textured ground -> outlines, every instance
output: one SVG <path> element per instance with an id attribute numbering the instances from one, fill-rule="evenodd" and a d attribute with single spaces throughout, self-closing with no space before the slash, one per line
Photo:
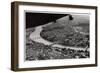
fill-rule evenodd
<path id="1" fill-rule="evenodd" d="M 25 54 L 26 52 L 25 56 L 25 60 L 29 61 L 38 60 L 42 60 L 59 59 L 71 59 L 84 58 L 88 58 L 90 57 L 89 46 L 89 24 L 87 19 L 84 19 L 86 21 L 84 24 L 83 18 L 81 18 L 81 22 L 79 22 L 78 26 L 76 20 L 77 19 L 79 18 L 77 16 L 73 23 L 71 20 L 70 22 L 64 18 L 68 18 L 66 17 L 59 19 L 55 22 L 48 23 L 48 24 L 41 29 L 44 29 L 40 32 L 41 31 L 34 29 L 36 28 L 30 28 L 26 29 L 26 47 L 25 52 L 26 50 Z M 43 43 L 43 41 L 40 42 L 35 40 L 35 39 L 39 40 L 40 37 L 44 38 L 42 39 L 49 41 L 47 42 L 52 42 L 52 44 L 49 44 Z M 55 46 L 54 45 L 56 44 L 61 45 L 67 47 L 61 47 Z M 37 37 L 37 33 L 41 34 L 40 35 L 39 37 Z M 35 31 L 36 33 L 32 35 Z M 69 47 L 66 46 L 69 46 L 71 46 L 71 47 Z M 74 26 L 75 28 L 75 29 L 73 28 Z M 31 34 L 32 36 L 30 37 Z M 79 49 L 82 48 L 84 49 Z M 77 30 L 76 28 L 77 26 Z M 76 24 L 73 24 L 74 23 Z M 72 47 L 74 47 L 72 48 L 71 48 Z M 75 49 L 76 48 L 78 49 Z"/>
<path id="2" fill-rule="evenodd" d="M 34 33 L 34 28 L 30 28 L 32 29 L 27 29 L 26 33 L 27 31 L 26 40 L 26 58 L 24 58 L 28 61 L 37 60 L 41 60 L 56 59 L 66 59 L 81 58 L 89 58 L 90 56 L 89 55 L 89 51 L 87 50 L 74 50 L 70 48 L 64 48 L 54 47 L 51 45 L 44 45 L 43 43 L 39 43 L 31 40 L 29 37 L 29 36 L 33 31 Z"/>

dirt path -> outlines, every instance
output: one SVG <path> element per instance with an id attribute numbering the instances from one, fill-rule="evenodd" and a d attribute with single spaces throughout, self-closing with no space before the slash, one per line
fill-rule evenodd
<path id="1" fill-rule="evenodd" d="M 42 27 L 43 26 L 39 26 L 35 28 L 35 31 L 30 34 L 29 38 L 34 41 L 37 42 L 42 43 L 46 45 L 50 45 L 54 43 L 48 41 L 44 39 L 40 36 L 40 32 L 43 30 Z M 52 45 L 54 47 L 65 48 L 69 48 L 77 50 L 85 50 L 85 48 L 80 48 L 70 47 L 66 46 L 68 47 L 62 45 L 56 44 Z"/>

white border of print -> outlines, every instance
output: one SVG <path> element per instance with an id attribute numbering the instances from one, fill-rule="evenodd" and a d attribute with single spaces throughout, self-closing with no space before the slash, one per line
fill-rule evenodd
<path id="1" fill-rule="evenodd" d="M 95 36 L 95 10 L 91 9 L 87 9 L 75 8 L 66 8 L 68 7 L 64 8 L 56 7 L 52 7 L 36 6 L 28 6 L 20 5 L 19 8 L 19 16 L 18 14 L 19 18 L 19 37 L 18 35 L 19 39 L 18 38 L 19 42 L 19 47 L 18 45 L 19 49 L 19 53 L 18 58 L 19 56 L 19 62 L 18 60 L 19 64 L 19 68 L 26 68 L 30 67 L 28 68 L 33 67 L 31 68 L 40 67 L 47 67 L 54 66 L 58 66 L 67 65 L 65 66 L 69 65 L 67 66 L 74 65 L 78 65 L 91 64 L 95 64 L 95 38 L 94 40 Z M 25 17 L 24 13 L 25 9 L 27 11 L 35 11 L 40 12 L 44 11 L 42 12 L 47 12 L 52 13 L 52 12 L 67 13 L 71 13 L 69 12 L 76 13 L 89 13 L 90 15 L 90 58 L 86 59 L 70 59 L 54 60 L 50 60 L 34 61 L 24 61 L 24 53 L 25 45 L 23 44 L 25 44 L 24 40 L 25 42 L 24 36 L 25 38 L 24 34 L 21 33 L 25 32 L 25 19 L 24 21 Z"/>

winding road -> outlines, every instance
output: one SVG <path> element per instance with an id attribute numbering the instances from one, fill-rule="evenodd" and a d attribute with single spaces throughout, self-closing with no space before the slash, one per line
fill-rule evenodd
<path id="1" fill-rule="evenodd" d="M 44 29 L 42 27 L 44 26 L 39 26 L 35 28 L 35 31 L 30 34 L 29 38 L 34 41 L 40 43 L 42 43 L 46 45 L 50 45 L 54 43 L 51 42 L 44 39 L 40 36 L 40 32 Z M 70 48 L 76 50 L 87 50 L 84 48 L 78 48 L 65 46 L 57 44 L 55 44 L 51 46 L 53 46 L 53 47 L 66 48 Z"/>
<path id="2" fill-rule="evenodd" d="M 30 34 L 29 38 L 34 41 L 45 44 L 46 45 L 48 45 L 53 44 L 51 42 L 47 41 L 40 36 L 40 32 L 43 30 L 42 26 L 39 26 L 35 28 L 35 31 Z"/>

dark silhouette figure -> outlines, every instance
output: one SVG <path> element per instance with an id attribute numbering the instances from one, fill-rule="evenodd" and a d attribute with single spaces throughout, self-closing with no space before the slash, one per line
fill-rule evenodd
<path id="1" fill-rule="evenodd" d="M 74 18 L 73 19 L 72 15 L 69 14 L 69 20 L 73 20 Z"/>

